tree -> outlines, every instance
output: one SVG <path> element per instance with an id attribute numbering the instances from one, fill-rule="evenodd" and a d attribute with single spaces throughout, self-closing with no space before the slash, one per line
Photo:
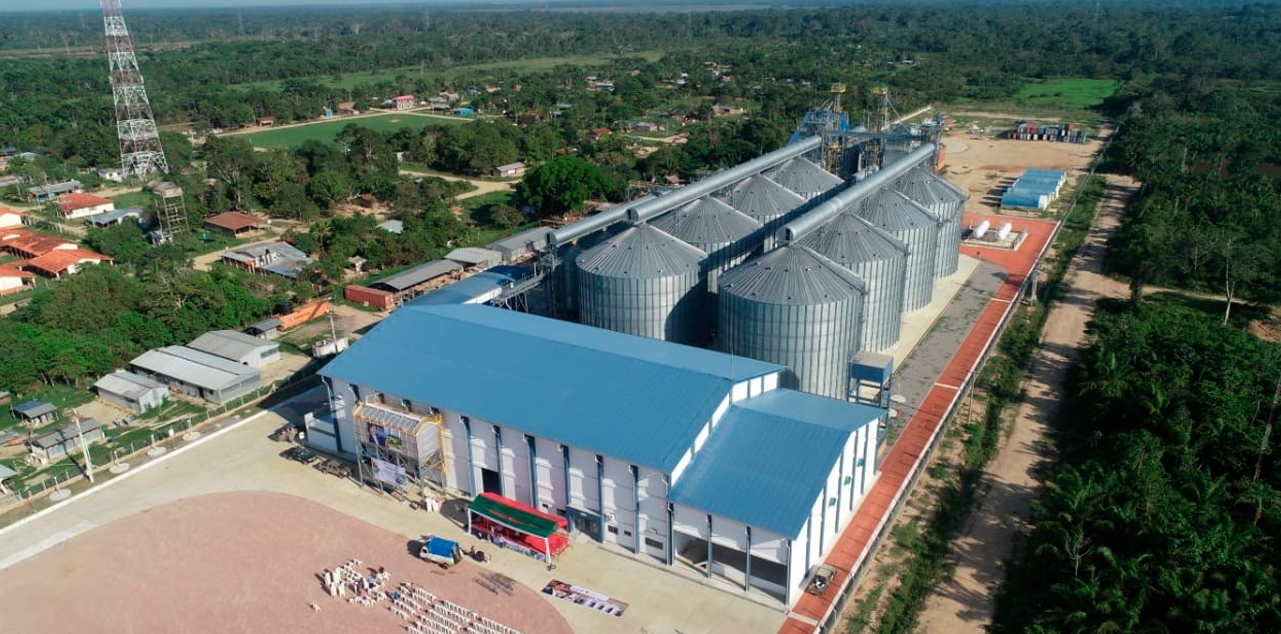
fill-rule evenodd
<path id="1" fill-rule="evenodd" d="M 522 202 L 535 208 L 541 216 L 556 215 L 579 209 L 588 198 L 601 195 L 609 185 L 602 169 L 575 155 L 563 155 L 532 169 L 517 185 L 517 194 Z"/>
<path id="2" fill-rule="evenodd" d="M 257 158 L 251 144 L 247 141 L 234 137 L 220 137 L 214 136 L 207 139 L 204 150 L 207 161 L 207 169 L 210 175 L 225 184 L 227 193 L 236 209 L 243 209 L 251 192 L 253 173 L 257 166 Z"/>
<path id="3" fill-rule="evenodd" d="M 489 214 L 490 221 L 499 228 L 508 229 L 518 226 L 524 222 L 524 217 L 514 206 L 500 203 L 490 207 Z"/>
<path id="4" fill-rule="evenodd" d="M 335 171 L 325 171 L 315 175 L 308 185 L 309 192 L 313 200 L 325 209 L 332 209 L 337 203 L 346 199 L 351 195 L 351 182 L 342 174 Z"/>

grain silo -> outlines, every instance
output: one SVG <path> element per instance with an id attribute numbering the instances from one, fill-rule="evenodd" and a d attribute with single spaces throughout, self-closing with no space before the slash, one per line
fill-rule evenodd
<path id="1" fill-rule="evenodd" d="M 788 160 L 781 165 L 769 176 L 777 183 L 808 200 L 819 196 L 842 184 L 844 180 L 802 157 L 798 157 Z"/>
<path id="2" fill-rule="evenodd" d="M 785 365 L 789 369 L 782 374 L 781 385 L 820 395 L 842 399 L 848 398 L 849 362 L 858 353 L 866 285 L 856 275 L 804 246 L 792 244 L 783 246 L 731 269 L 720 277 L 717 346 L 729 353 Z"/>
<path id="3" fill-rule="evenodd" d="M 730 190 L 726 199 L 728 204 L 765 226 L 764 247 L 767 251 L 775 246 L 775 231 L 788 214 L 804 204 L 805 199 L 764 175 L 757 175 L 741 181 Z"/>
<path id="4" fill-rule="evenodd" d="M 761 224 L 719 200 L 708 197 L 702 197 L 651 221 L 654 227 L 695 247 L 707 254 L 707 289 L 715 291 L 717 277 L 725 270 L 743 261 L 755 247 L 748 239 L 761 231 Z"/>
<path id="5" fill-rule="evenodd" d="M 860 348 L 860 352 L 873 352 L 887 349 L 898 343 L 902 322 L 908 249 L 902 242 L 853 213 L 845 212 L 801 239 L 801 243 L 823 256 L 851 271 L 866 283 L 867 288 Z"/>
<path id="6" fill-rule="evenodd" d="M 578 316 L 583 324 L 640 336 L 695 345 L 703 340 L 706 327 L 706 287 L 701 272 L 707 258 L 705 253 L 647 224 L 629 228 L 578 256 L 576 261 L 578 289 Z"/>
<path id="7" fill-rule="evenodd" d="M 957 272 L 959 264 L 959 251 L 963 230 L 963 218 L 964 206 L 969 197 L 962 191 L 933 173 L 920 168 L 914 168 L 895 183 L 895 188 L 912 200 L 927 209 L 942 221 L 938 246 L 938 254 L 935 267 L 935 277 L 945 277 Z"/>
<path id="8" fill-rule="evenodd" d="M 940 221 L 926 209 L 899 192 L 889 188 L 882 188 L 860 202 L 857 213 L 875 226 L 885 231 L 906 245 L 908 250 L 904 296 L 904 311 L 912 311 L 923 308 L 931 302 L 938 249 Z"/>

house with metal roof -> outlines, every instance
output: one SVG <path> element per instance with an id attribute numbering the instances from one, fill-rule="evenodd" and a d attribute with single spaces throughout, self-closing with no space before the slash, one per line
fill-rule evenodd
<path id="1" fill-rule="evenodd" d="M 566 519 L 571 530 L 597 541 L 610 542 L 656 564 L 689 566 L 736 584 L 745 593 L 768 593 L 788 607 L 799 598 L 805 577 L 830 549 L 874 481 L 878 425 L 887 418 L 887 410 L 779 388 L 781 365 L 482 305 L 430 303 L 424 298 L 401 307 L 320 371 L 330 396 L 330 411 L 312 419 L 306 441 L 322 450 L 401 466 L 412 480 L 431 482 L 473 496 L 488 492 Z"/>
<path id="2" fill-rule="evenodd" d="M 448 260 L 436 260 L 415 266 L 390 276 L 369 284 L 373 288 L 395 293 L 399 301 L 415 296 L 424 284 L 441 277 L 462 270 L 464 265 Z"/>
<path id="3" fill-rule="evenodd" d="M 60 460 L 73 452 L 78 452 L 96 442 L 104 440 L 100 422 L 93 419 L 86 419 L 78 422 L 72 422 L 58 429 L 32 439 L 29 444 L 30 452 L 29 460 L 38 465 L 43 465 Z"/>
<path id="4" fill-rule="evenodd" d="M 28 196 L 37 202 L 45 202 L 58 199 L 62 195 L 74 192 L 82 192 L 84 189 L 82 183 L 76 180 L 69 180 L 69 181 L 30 187 L 27 191 Z"/>
<path id="5" fill-rule="evenodd" d="M 94 386 L 100 398 L 113 405 L 134 412 L 141 413 L 162 405 L 169 394 L 168 388 L 163 384 L 150 378 L 122 370 L 118 370 L 99 379 Z"/>
<path id="6" fill-rule="evenodd" d="M 261 368 L 281 359 L 280 347 L 278 343 L 231 330 L 220 330 L 204 333 L 189 343 L 187 347 L 204 352 L 254 368 Z"/>
<path id="7" fill-rule="evenodd" d="M 258 370 L 218 356 L 183 346 L 169 346 L 148 351 L 131 361 L 130 366 L 133 372 L 152 379 L 169 386 L 172 390 L 218 404 L 223 404 L 256 390 L 261 384 L 261 374 Z"/>
<path id="8" fill-rule="evenodd" d="M 253 272 L 263 274 L 274 274 L 293 279 L 298 279 L 302 273 L 309 269 L 313 260 L 300 250 L 289 243 L 281 242 L 253 245 L 223 253 L 221 262 Z"/>
<path id="9" fill-rule="evenodd" d="M 502 254 L 493 250 L 476 247 L 463 247 L 455 249 L 446 255 L 445 259 L 462 265 L 466 267 L 478 267 L 488 268 L 502 263 Z"/>
<path id="10" fill-rule="evenodd" d="M 47 402 L 32 399 L 11 407 L 11 411 L 15 418 L 31 427 L 38 427 L 52 422 L 57 417 L 57 408 Z"/>
<path id="11" fill-rule="evenodd" d="M 92 226 L 101 228 L 120 224 L 127 218 L 133 218 L 140 223 L 144 212 L 143 208 L 138 207 L 130 207 L 126 208 L 121 208 L 84 218 L 86 224 Z"/>

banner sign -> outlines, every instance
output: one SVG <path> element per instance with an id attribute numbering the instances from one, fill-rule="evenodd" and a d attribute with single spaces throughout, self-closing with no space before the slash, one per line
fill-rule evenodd
<path id="1" fill-rule="evenodd" d="M 367 423 L 367 429 L 369 437 L 380 447 L 393 449 L 399 451 L 403 450 L 403 441 L 400 430 L 386 427 L 372 423 Z"/>
<path id="2" fill-rule="evenodd" d="M 405 468 L 377 458 L 371 458 L 372 465 L 374 469 L 374 478 L 380 481 L 403 489 L 407 484 L 407 476 Z"/>

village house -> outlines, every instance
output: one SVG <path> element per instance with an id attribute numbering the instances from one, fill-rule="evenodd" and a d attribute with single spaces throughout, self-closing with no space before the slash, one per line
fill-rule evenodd
<path id="1" fill-rule="evenodd" d="M 495 176 L 507 178 L 510 177 L 519 177 L 524 175 L 527 170 L 527 165 L 522 162 L 516 162 L 510 164 L 499 166 L 494 169 Z"/>
<path id="2" fill-rule="evenodd" d="M 221 262 L 259 274 L 275 274 L 291 279 L 296 279 L 311 266 L 313 260 L 300 250 L 287 242 L 276 242 L 246 247 L 224 253 Z"/>
<path id="3" fill-rule="evenodd" d="M 72 275 L 78 273 L 86 265 L 114 261 L 111 257 L 90 250 L 79 248 L 55 250 L 22 263 L 23 267 L 49 278 L 58 279 L 66 275 Z"/>
<path id="4" fill-rule="evenodd" d="M 28 218 L 26 214 L 6 207 L 0 207 L 0 228 L 4 228 L 22 226 L 28 222 Z"/>
<path id="5" fill-rule="evenodd" d="M 35 274 L 19 269 L 14 263 L 0 265 L 0 297 L 24 291 L 31 287 Z"/>
<path id="6" fill-rule="evenodd" d="M 78 248 L 75 243 L 58 236 L 37 233 L 23 229 L 5 229 L 0 231 L 0 250 L 6 251 L 21 259 L 31 259 L 45 254 L 55 250 L 68 250 Z"/>
<path id="7" fill-rule="evenodd" d="M 80 192 L 72 192 L 60 196 L 57 203 L 59 216 L 68 219 L 81 218 L 108 212 L 115 209 L 114 202 L 109 199 L 94 195 Z"/>
<path id="8" fill-rule="evenodd" d="M 590 130 L 587 134 L 587 139 L 590 141 L 598 141 L 612 133 L 611 129 L 605 127 L 601 127 Z"/>
<path id="9" fill-rule="evenodd" d="M 416 105 L 416 101 L 413 95 L 401 95 L 392 99 L 393 105 L 396 110 L 406 110 L 414 108 Z"/>
<path id="10" fill-rule="evenodd" d="M 232 211 L 227 211 L 204 219 L 203 223 L 205 227 L 232 237 L 238 237 L 255 233 L 262 230 L 265 222 L 253 215 Z"/>
<path id="11" fill-rule="evenodd" d="M 73 180 L 63 182 L 39 186 L 33 186 L 27 190 L 28 197 L 36 202 L 47 202 L 58 199 L 62 195 L 75 192 L 83 192 L 83 185 L 79 181 Z"/>

